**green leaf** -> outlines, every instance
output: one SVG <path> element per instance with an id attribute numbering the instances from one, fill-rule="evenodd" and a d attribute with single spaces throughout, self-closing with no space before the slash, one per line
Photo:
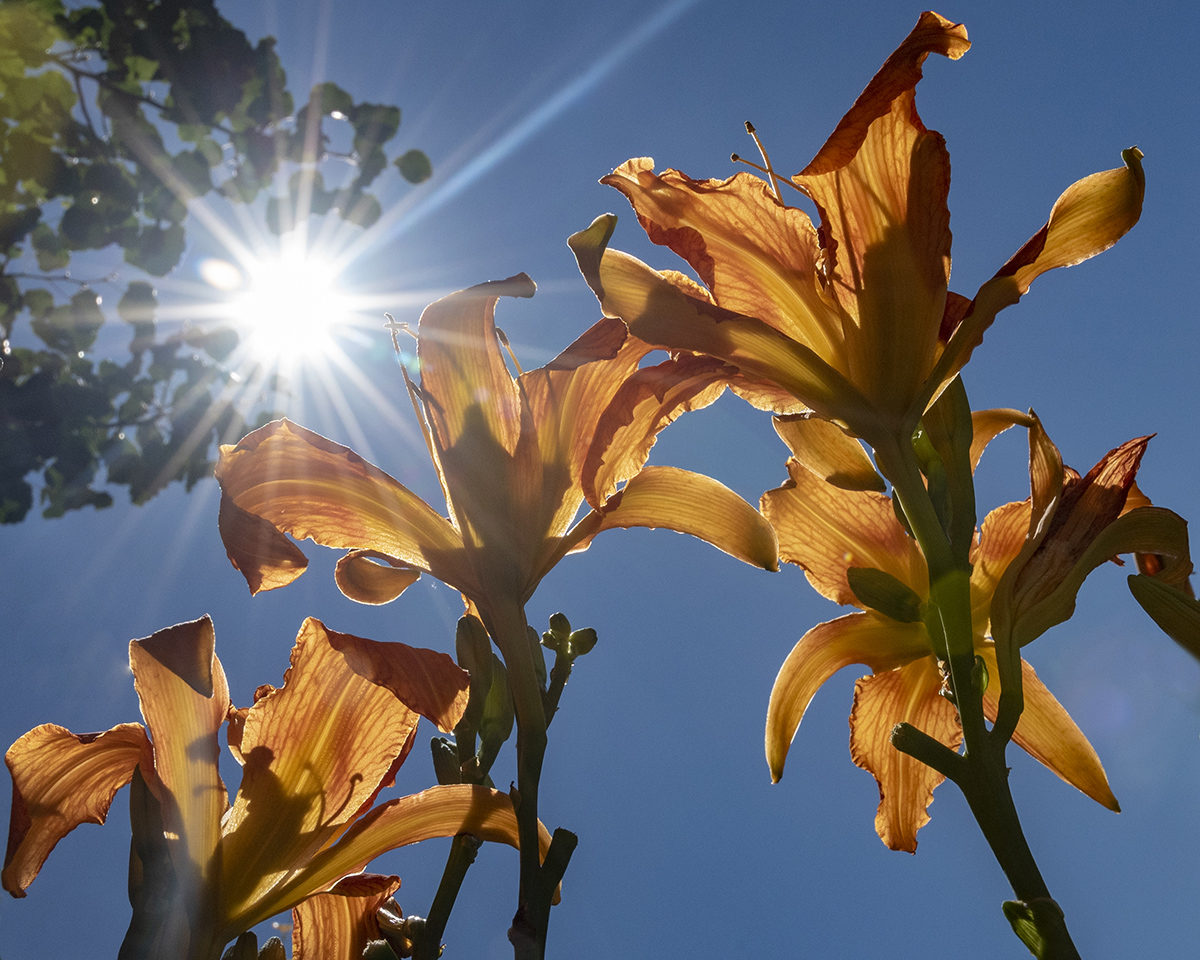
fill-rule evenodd
<path id="1" fill-rule="evenodd" d="M 432 176 L 432 165 L 427 155 L 422 151 L 414 149 L 406 152 L 394 161 L 397 168 L 404 179 L 411 183 L 416 184 L 423 182 Z"/>
<path id="2" fill-rule="evenodd" d="M 185 247 L 185 232 L 180 224 L 172 224 L 164 229 L 154 226 L 146 226 L 125 249 L 125 260 L 154 276 L 163 276 L 176 266 L 181 258 Z"/>
<path id="3" fill-rule="evenodd" d="M 67 245 L 57 233 L 44 223 L 39 223 L 34 229 L 31 235 L 32 244 L 36 252 L 39 269 L 46 272 L 63 269 L 70 263 L 70 252 Z"/>
<path id="4" fill-rule="evenodd" d="M 365 228 L 373 225 L 380 218 L 382 211 L 379 201 L 374 197 L 368 194 L 361 194 L 356 197 L 352 197 L 342 212 L 343 219 Z"/>
<path id="5" fill-rule="evenodd" d="M 354 101 L 350 95 L 332 82 L 324 82 L 314 86 L 310 94 L 310 104 L 315 106 L 318 111 L 324 115 L 340 114 L 344 117 L 348 117 L 354 107 Z"/>

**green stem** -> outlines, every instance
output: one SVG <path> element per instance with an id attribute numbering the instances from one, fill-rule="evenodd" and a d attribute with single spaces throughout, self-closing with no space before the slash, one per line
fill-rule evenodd
<path id="1" fill-rule="evenodd" d="M 891 742 L 900 750 L 929 764 L 959 785 L 978 824 L 1021 904 L 1005 908 L 1016 933 L 1041 960 L 1079 960 L 1058 905 L 1053 901 L 1024 835 L 1010 790 L 1005 754 L 1008 739 L 1003 730 L 994 738 L 987 728 L 982 707 L 982 692 L 970 682 L 975 661 L 970 590 L 970 571 L 955 563 L 953 550 L 926 489 L 915 454 L 909 444 L 899 442 L 876 449 L 877 466 L 890 481 L 913 534 L 926 559 L 929 572 L 931 606 L 935 607 L 945 641 L 950 672 L 950 685 L 962 724 L 965 752 L 957 762 L 935 750 L 930 737 L 907 724 L 898 725 Z M 1023 929 L 1010 910 L 1018 911 L 1028 925 Z"/>
<path id="2" fill-rule="evenodd" d="M 503 656 L 512 692 L 517 729 L 517 783 L 513 795 L 520 846 L 519 904 L 509 932 L 516 960 L 543 960 L 552 898 L 558 879 L 547 889 L 539 851 L 538 790 L 547 741 L 547 723 L 541 689 L 530 650 L 525 612 L 520 603 L 501 603 L 481 609 L 487 627 Z"/>
<path id="3" fill-rule="evenodd" d="M 437 960 L 440 952 L 442 938 L 451 912 L 468 869 L 473 864 L 482 841 L 468 834 L 461 834 L 454 837 L 443 875 L 420 937 L 414 947 L 413 960 Z"/>

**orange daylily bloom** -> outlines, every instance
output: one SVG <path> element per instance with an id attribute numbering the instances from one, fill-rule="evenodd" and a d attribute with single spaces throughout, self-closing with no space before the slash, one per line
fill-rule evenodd
<path id="1" fill-rule="evenodd" d="M 1037 276 L 1053 268 L 1076 264 L 1109 248 L 1139 219 L 1145 183 L 1137 147 L 1124 152 L 1125 167 L 1088 176 L 1071 186 L 1054 205 L 1048 223 L 970 300 L 948 291 L 951 239 L 948 208 L 949 158 L 941 135 L 924 127 L 915 109 L 915 89 L 930 52 L 957 60 L 969 47 L 965 28 L 928 11 L 863 92 L 810 165 L 788 181 L 817 205 L 819 229 L 803 211 L 787 205 L 772 184 L 744 172 L 725 180 L 695 180 L 673 169 L 656 175 L 650 158 L 632 159 L 601 180 L 626 195 L 651 240 L 682 255 L 703 281 L 705 289 L 673 272 L 658 272 L 623 252 L 605 249 L 616 218 L 602 218 L 572 240 L 581 269 L 608 315 L 625 318 L 633 334 L 660 347 L 721 358 L 757 384 L 734 388 L 757 405 L 783 413 L 809 408 L 878 446 L 889 439 L 909 436 L 927 407 L 958 374 L 1000 310 L 1017 302 Z"/>
<path id="2" fill-rule="evenodd" d="M 169 960 L 218 958 L 223 945 L 258 923 L 323 892 L 354 898 L 376 896 L 395 879 L 358 874 L 365 864 L 383 852 L 424 839 L 466 832 L 517 846 L 517 824 L 509 795 L 474 785 L 439 786 L 373 807 L 378 791 L 391 784 L 414 741 L 419 714 L 449 731 L 460 718 L 467 700 L 467 676 L 445 654 L 336 633 L 310 618 L 300 630 L 282 688 L 260 687 L 250 708 L 233 708 L 221 664 L 215 655 L 213 625 L 207 617 L 163 630 L 130 644 L 130 660 L 146 726 L 127 722 L 100 734 L 76 735 L 55 725 L 38 726 L 16 742 L 5 756 L 15 787 L 3 887 L 20 898 L 58 841 L 82 822 L 103 823 L 116 790 L 134 780 L 131 805 L 134 834 L 130 884 L 134 915 L 125 943 L 131 955 Z M 229 747 L 243 767 L 242 783 L 232 806 L 218 770 L 218 731 L 227 722 Z M 335 955 L 325 938 L 321 950 L 296 949 L 294 957 L 311 960 Z"/>
<path id="3" fill-rule="evenodd" d="M 839 669 L 858 662 L 874 673 L 857 681 L 851 723 L 851 758 L 877 778 L 881 797 L 875 828 L 889 848 L 915 851 L 917 832 L 929 819 L 926 809 L 943 775 L 890 745 L 892 727 L 904 720 L 955 750 L 962 741 L 957 710 L 941 694 L 944 684 L 936 646 L 924 622 L 929 573 L 919 547 L 898 522 L 889 498 L 871 490 L 836 487 L 803 465 L 813 461 L 813 437 L 785 418 L 777 427 L 795 455 L 788 462 L 790 481 L 764 495 L 761 509 L 776 528 L 782 559 L 802 566 L 811 584 L 824 596 L 862 611 L 814 627 L 797 643 L 782 665 L 771 695 L 766 728 L 766 752 L 773 779 L 779 780 L 793 736 L 815 691 Z M 1184 522 L 1169 511 L 1147 506 L 1119 516 L 1147 439 L 1141 438 L 1109 453 L 1084 479 L 1063 469 L 1054 449 L 1035 418 L 1016 414 L 1030 424 L 1032 500 L 1004 505 L 988 514 L 972 548 L 970 582 L 975 652 L 982 657 L 991 680 L 984 693 L 984 715 L 996 721 L 1004 665 L 998 663 L 997 632 L 1026 641 L 1070 614 L 1079 585 L 1091 569 L 1120 552 L 1151 549 L 1187 560 Z M 1052 771 L 1110 809 L 1119 809 L 1094 750 L 1059 703 L 1017 653 L 1024 699 L 1013 740 Z M 882 571 L 896 601 L 868 606 L 850 585 L 852 568 Z M 818 439 L 825 450 L 841 443 L 840 462 L 851 463 L 856 442 L 839 433 L 823 433 Z"/>
<path id="4" fill-rule="evenodd" d="M 776 570 L 774 534 L 758 512 L 729 489 L 708 477 L 669 467 L 643 467 L 658 430 L 683 411 L 708 404 L 722 391 L 723 364 L 690 357 L 639 370 L 637 365 L 653 348 L 629 336 L 621 320 L 601 320 L 547 366 L 512 376 L 503 361 L 494 324 L 494 308 L 500 295 L 532 296 L 533 282 L 522 275 L 455 293 L 427 307 L 419 323 L 420 390 L 432 453 L 447 498 L 449 518 L 443 517 L 399 483 L 345 448 L 285 420 L 258 429 L 235 446 L 222 447 L 217 473 L 222 489 L 221 531 L 229 556 L 254 591 L 282 586 L 304 572 L 305 558 L 280 531 L 350 552 L 339 565 L 338 585 L 351 599 L 373 603 L 390 601 L 424 569 L 477 603 L 486 620 L 500 608 L 524 604 L 544 575 L 568 552 L 584 549 L 598 532 L 613 527 L 665 527 L 698 536 L 742 560 Z M 586 492 L 595 509 L 573 524 Z"/>

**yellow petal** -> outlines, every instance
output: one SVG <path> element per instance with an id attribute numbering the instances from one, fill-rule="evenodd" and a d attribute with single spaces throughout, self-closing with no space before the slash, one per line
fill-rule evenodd
<path id="1" fill-rule="evenodd" d="M 1066 711 L 1040 680 L 1031 666 L 1022 659 L 1021 664 L 1024 707 L 1012 740 L 1061 778 L 1109 809 L 1119 812 L 1119 806 L 1110 788 L 1102 765 L 1094 749 Z M 984 711 L 989 720 L 995 721 L 1001 687 L 993 682 L 984 694 Z M 980 651 L 992 675 L 996 674 L 997 667 L 994 650 L 989 644 Z"/>
<path id="2" fill-rule="evenodd" d="M 1141 151 L 1134 147 L 1123 151 L 1124 167 L 1097 173 L 1076 182 L 1062 194 L 1052 209 L 1049 221 L 978 291 L 969 312 L 951 336 L 930 380 L 937 390 L 951 379 L 965 364 L 999 311 L 1016 303 L 1038 276 L 1051 269 L 1077 264 L 1108 249 L 1130 230 L 1140 217 L 1145 184 Z"/>
<path id="3" fill-rule="evenodd" d="M 598 508 L 613 494 L 620 483 L 636 474 L 645 464 L 659 431 L 683 413 L 707 407 L 722 393 L 732 369 L 715 358 L 686 354 L 632 373 L 624 381 L 587 436 L 587 456 L 582 465 L 582 485 L 587 502 Z"/>
<path id="4" fill-rule="evenodd" d="M 914 541 L 908 537 L 896 518 L 889 498 L 877 493 L 840 489 L 826 482 L 793 459 L 788 461 L 789 482 L 762 495 L 762 510 L 777 532 L 781 559 L 801 565 L 816 591 L 840 604 L 858 604 L 845 574 L 848 567 L 871 567 L 885 571 L 922 597 L 928 596 L 928 576 L 925 561 Z"/>
<path id="5" fill-rule="evenodd" d="M 338 560 L 335 570 L 335 581 L 340 591 L 349 598 L 357 602 L 376 605 L 390 602 L 398 597 L 408 587 L 419 579 L 421 571 L 398 560 L 371 550 L 355 550 Z M 383 560 L 388 566 L 374 561 Z"/>
<path id="6" fill-rule="evenodd" d="M 155 778 L 165 792 L 159 797 L 172 860 L 181 885 L 177 895 L 182 902 L 197 904 L 197 930 L 210 920 L 207 899 L 211 896 L 220 868 L 221 819 L 228 807 L 228 794 L 217 769 L 220 752 L 218 733 L 231 704 L 224 672 L 215 654 L 215 638 L 211 618 L 205 617 L 161 630 L 144 639 L 131 641 L 129 657 L 142 710 L 153 744 Z"/>
<path id="7" fill-rule="evenodd" d="M 382 939 L 376 916 L 377 911 L 400 886 L 399 876 L 352 875 L 345 878 L 328 893 L 318 894 L 297 905 L 293 911 L 292 960 L 361 960 L 369 941 Z"/>
<path id="8" fill-rule="evenodd" d="M 771 693 L 767 716 L 765 741 L 766 755 L 773 781 L 780 780 L 789 748 L 809 703 L 819 687 L 840 669 L 851 664 L 864 664 L 879 673 L 929 655 L 930 649 L 923 626 L 918 623 L 898 623 L 871 613 L 855 613 L 819 625 L 808 631 L 794 647 L 780 668 Z"/>
<path id="9" fill-rule="evenodd" d="M 284 887 L 275 891 L 270 899 L 261 903 L 251 919 L 255 923 L 330 887 L 340 878 L 358 869 L 383 852 L 423 840 L 468 833 L 486 841 L 505 843 L 519 849 L 518 829 L 510 798 L 505 793 L 474 785 L 441 785 L 378 806 L 351 827 L 336 844 L 322 851 Z M 539 847 L 543 859 L 550 843 L 550 833 L 539 822 Z"/>
<path id="10" fill-rule="evenodd" d="M 886 488 L 861 443 L 830 422 L 803 415 L 773 417 L 775 429 L 801 464 L 826 482 L 845 490 L 883 492 Z"/>
<path id="11" fill-rule="evenodd" d="M 879 785 L 880 801 L 875 821 L 877 832 L 888 848 L 916 853 L 916 833 L 930 820 L 927 809 L 932 800 L 932 790 L 945 779 L 942 774 L 892 746 L 890 739 L 893 727 L 900 722 L 907 722 L 952 749 L 958 749 L 962 736 L 957 714 L 953 706 L 940 695 L 941 677 L 935 662 L 930 656 L 904 666 L 857 680 L 854 709 L 851 718 L 851 751 L 854 762 L 874 775 Z"/>
<path id="12" fill-rule="evenodd" d="M 306 619 L 297 638 L 283 686 L 258 699 L 247 715 L 240 748 L 245 762 L 241 787 L 225 824 L 223 898 L 224 919 L 231 937 L 257 922 L 244 919 L 259 912 L 259 902 L 268 899 L 372 802 L 379 790 L 392 781 L 400 759 L 407 753 L 419 716 L 389 690 L 360 675 L 351 661 L 367 661 L 372 670 L 379 667 L 355 640 L 329 631 L 318 620 Z M 419 670 L 412 680 L 419 689 L 426 683 Z M 351 647 L 351 657 L 339 651 L 335 644 Z M 452 700 L 459 690 L 443 691 L 445 699 Z M 410 647 L 401 659 L 409 661 Z"/>
<path id="13" fill-rule="evenodd" d="M 1032 421 L 1029 415 L 1014 409 L 997 408 L 972 412 L 973 437 L 970 449 L 970 459 L 972 471 L 976 469 L 983 453 L 987 446 L 994 438 L 1014 425 L 1030 426 Z"/>
<path id="14" fill-rule="evenodd" d="M 847 375 L 878 407 L 900 414 L 917 398 L 937 355 L 950 266 L 949 212 L 946 203 L 950 183 L 949 160 L 941 136 L 925 129 L 915 111 L 914 94 L 924 60 L 932 51 L 957 59 L 968 47 L 965 29 L 927 11 L 901 46 L 891 55 L 810 165 L 793 180 L 813 198 L 821 214 L 824 262 L 830 293 L 851 320 L 846 326 Z"/>
<path id="15" fill-rule="evenodd" d="M 645 468 L 608 501 L 602 511 L 594 512 L 577 525 L 577 531 L 586 533 L 586 539 L 573 532 L 569 549 L 582 550 L 598 532 L 608 529 L 638 527 L 665 528 L 692 535 L 747 563 L 770 570 L 778 570 L 778 556 L 774 532 L 761 514 L 728 487 L 706 476 L 668 466 L 653 466 Z"/>
<path id="16" fill-rule="evenodd" d="M 216 473 L 224 495 L 242 510 L 299 539 L 310 538 L 323 545 L 343 549 L 370 549 L 429 572 L 461 590 L 474 587 L 474 578 L 463 554 L 461 537 L 451 524 L 412 492 L 350 450 L 286 420 L 272 422 L 246 436 L 235 446 L 223 446 Z M 290 568 L 281 578 L 271 568 L 263 570 L 262 550 L 247 547 L 244 538 L 225 537 L 225 546 L 235 567 L 242 571 L 252 589 L 273 589 L 299 574 Z M 265 579 L 256 587 L 260 570 Z"/>
<path id="17" fill-rule="evenodd" d="M 22 897 L 59 840 L 81 823 L 104 823 L 115 792 L 128 783 L 140 761 L 149 771 L 153 764 L 148 737 L 140 724 L 126 723 L 99 734 L 76 735 L 57 725 L 45 724 L 35 728 L 16 741 L 4 756 L 14 784 L 8 843 L 3 872 L 3 888 L 15 897 Z"/>

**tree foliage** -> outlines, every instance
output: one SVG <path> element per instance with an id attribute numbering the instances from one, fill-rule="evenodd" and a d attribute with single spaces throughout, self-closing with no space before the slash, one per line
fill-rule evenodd
<path id="1" fill-rule="evenodd" d="M 44 517 L 114 502 L 104 485 L 127 485 L 132 502 L 142 504 L 174 480 L 191 486 L 210 472 L 213 442 L 240 435 L 260 398 L 245 396 L 227 362 L 240 338 L 230 327 L 187 323 L 167 334 L 159 330 L 157 293 L 148 278 L 164 276 L 177 266 L 185 250 L 188 203 L 211 193 L 242 204 L 265 197 L 265 221 L 276 232 L 290 228 L 299 214 L 294 199 L 303 179 L 312 214 L 338 213 L 345 220 L 367 227 L 380 217 L 380 204 L 367 190 L 389 164 L 383 146 L 397 134 L 401 113 L 395 106 L 358 102 L 333 83 L 319 83 L 297 111 L 271 37 L 253 44 L 206 0 L 107 0 L 67 9 L 60 0 L 0 0 L 0 426 L 0 523 L 20 522 L 32 507 L 39 473 Z M 113 359 L 97 340 L 105 323 L 113 319 L 96 288 L 121 290 L 114 314 L 128 329 L 128 355 Z M 71 272 L 73 257 L 89 250 L 111 256 L 118 247 L 127 266 L 91 280 Z M 420 150 L 408 150 L 393 162 L 406 181 L 417 182 L 430 176 L 430 162 Z M 348 162 L 346 183 L 327 188 L 317 166 L 332 158 Z M 331 149 L 330 124 L 350 124 L 353 144 L 342 154 Z M 286 192 L 276 190 L 292 169 Z"/>

